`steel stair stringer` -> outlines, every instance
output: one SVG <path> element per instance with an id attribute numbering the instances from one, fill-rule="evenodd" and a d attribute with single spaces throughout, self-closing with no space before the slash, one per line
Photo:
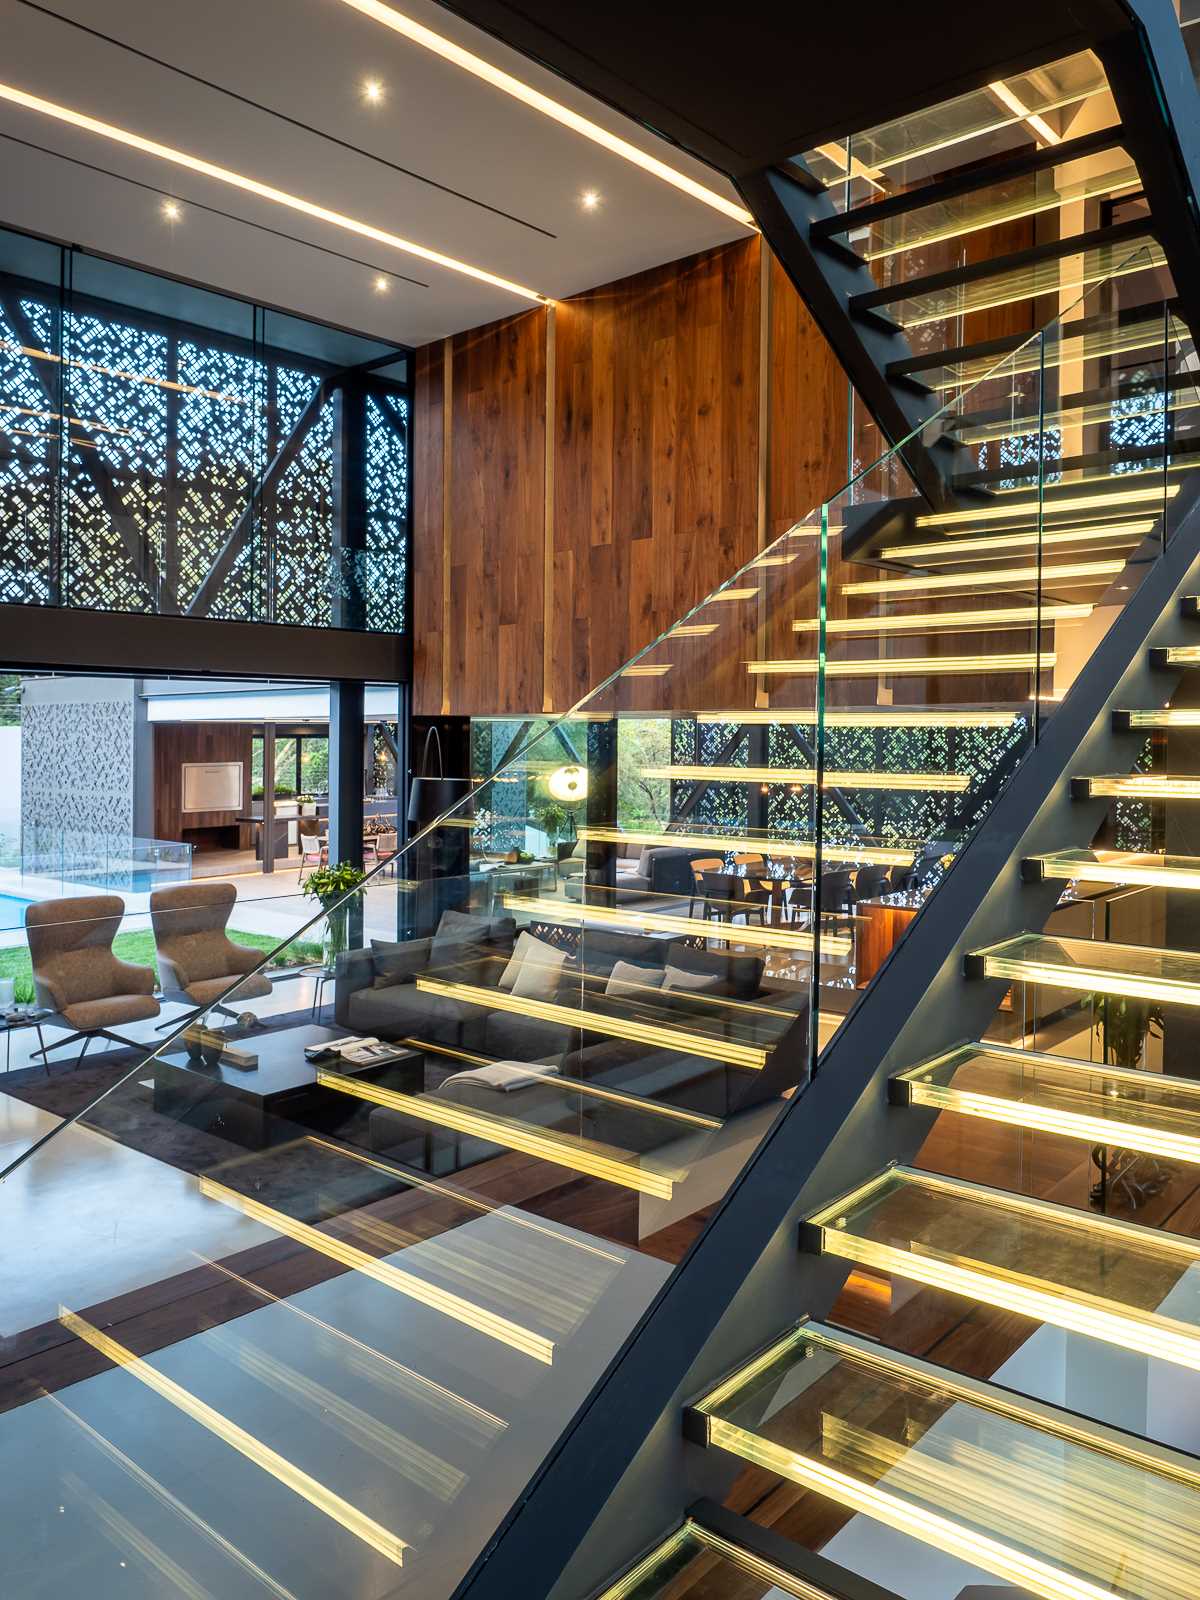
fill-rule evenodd
<path id="1" fill-rule="evenodd" d="M 797 1250 L 798 1221 L 888 1163 L 913 1160 L 937 1113 L 930 1108 L 889 1109 L 889 1076 L 982 1030 L 994 1013 L 1004 980 L 964 982 L 963 959 L 968 950 L 1042 923 L 1059 898 L 1060 884 L 1022 882 L 1021 859 L 1089 842 L 1108 802 L 1071 800 L 1070 778 L 1128 768 L 1141 734 L 1114 732 L 1112 711 L 1122 705 L 1162 703 L 1179 675 L 1150 664 L 1150 649 L 1196 640 L 1196 623 L 1178 599 L 1200 589 L 1200 473 L 1183 483 L 1171 513 L 1175 533 L 1166 552 L 1154 563 L 940 887 L 825 1050 L 817 1076 L 788 1106 L 733 1184 L 708 1225 L 461 1584 L 454 1600 L 581 1600 L 652 1539 L 677 1526 L 697 1494 L 719 1499 L 729 1483 L 721 1461 L 686 1444 L 680 1420 L 686 1403 L 802 1314 L 825 1318 L 842 1288 L 848 1265 Z"/>

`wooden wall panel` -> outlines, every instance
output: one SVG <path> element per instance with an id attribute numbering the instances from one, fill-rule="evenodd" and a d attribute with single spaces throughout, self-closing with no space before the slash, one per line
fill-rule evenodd
<path id="1" fill-rule="evenodd" d="M 414 396 L 414 645 L 417 713 L 495 715 L 563 711 L 671 624 L 845 479 L 846 380 L 781 269 L 771 262 L 767 319 L 759 240 L 753 237 L 560 302 L 554 311 L 553 362 L 547 367 L 549 317 L 541 309 L 464 335 L 418 352 Z M 677 653 L 708 706 L 753 704 L 743 661 L 756 649 L 754 607 L 745 608 L 734 631 L 723 621 L 720 669 L 701 681 L 692 670 L 717 654 L 697 641 Z M 624 680 L 622 705 L 655 709 L 687 700 L 678 670 L 667 680 Z M 547 383 L 553 391 L 553 415 L 547 428 Z"/>
<path id="2" fill-rule="evenodd" d="M 153 725 L 154 837 L 166 840 L 180 840 L 183 836 L 182 829 L 200 829 L 231 826 L 239 815 L 249 814 L 252 779 L 252 741 L 254 730 L 251 726 L 234 723 L 159 723 Z M 182 768 L 184 763 L 221 763 L 235 761 L 243 762 L 243 792 L 241 805 L 233 810 L 182 814 Z"/>
<path id="3" fill-rule="evenodd" d="M 542 705 L 543 557 L 545 526 L 546 370 L 546 312 L 542 309 L 457 336 L 453 342 L 448 457 L 450 471 L 447 514 L 450 605 L 447 641 L 451 712 L 525 713 Z"/>
<path id="4" fill-rule="evenodd" d="M 443 655 L 445 642 L 443 611 L 444 506 L 443 497 L 444 460 L 444 345 L 439 341 L 416 351 L 413 396 L 413 465 L 411 610 L 414 652 L 414 713 L 435 716 L 443 712 Z"/>
<path id="5" fill-rule="evenodd" d="M 758 359 L 758 241 L 750 239 L 580 295 L 560 305 L 557 313 L 553 562 L 555 598 L 550 677 L 553 705 L 563 710 L 674 621 L 757 550 Z M 651 708 L 664 685 L 648 680 L 638 686 L 639 703 Z"/>

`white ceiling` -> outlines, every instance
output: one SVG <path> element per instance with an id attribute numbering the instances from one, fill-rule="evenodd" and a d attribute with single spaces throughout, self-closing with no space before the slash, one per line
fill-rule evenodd
<path id="1" fill-rule="evenodd" d="M 0 80 L 396 233 L 559 298 L 743 235 L 740 225 L 335 0 L 44 0 L 49 9 L 121 41 L 113 45 L 13 0 L 0 0 Z M 398 342 L 416 345 L 528 308 L 528 301 L 37 113 L 0 101 L 0 160 L 0 221 Z M 732 199 L 733 191 L 718 175 L 430 2 L 398 0 L 412 16 Z M 386 295 L 372 288 L 379 270 L 412 276 L 428 287 L 393 280 Z M 385 99 L 371 107 L 359 91 L 369 75 L 383 81 Z M 168 223 L 160 211 L 164 192 L 184 202 L 181 221 Z M 603 197 L 594 212 L 579 205 L 588 188 Z M 179 66 L 219 87 L 195 83 L 169 68 Z M 350 142 L 369 155 L 341 149 L 320 134 Z M 407 177 L 369 157 L 400 164 L 420 177 Z M 279 113 L 311 125 L 314 134 L 280 121 Z M 131 46 L 170 65 L 148 62 L 120 46 Z M 255 100 L 263 109 L 243 104 L 221 89 Z M 42 154 L 11 141 L 14 137 L 46 148 Z M 252 223 L 293 236 L 277 238 Z"/>

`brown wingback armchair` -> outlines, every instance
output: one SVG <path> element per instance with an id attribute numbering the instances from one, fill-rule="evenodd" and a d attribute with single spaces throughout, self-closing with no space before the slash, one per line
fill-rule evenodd
<path id="1" fill-rule="evenodd" d="M 263 952 L 259 949 L 238 944 L 228 937 L 226 927 L 236 900 L 236 889 L 230 882 L 198 880 L 153 891 L 149 899 L 163 997 L 233 1017 L 239 1015 L 220 1001 L 237 979 L 261 962 Z M 236 991 L 238 1002 L 271 994 L 271 983 L 262 973 L 243 978 Z"/>
<path id="2" fill-rule="evenodd" d="M 122 897 L 115 895 L 90 895 L 40 901 L 26 907 L 25 922 L 37 1002 L 54 1013 L 46 1020 L 72 1031 L 38 1053 L 48 1062 L 48 1051 L 84 1039 L 80 1062 L 93 1038 L 105 1038 L 122 1046 L 137 1046 L 138 1042 L 113 1031 L 115 1027 L 156 1017 L 161 1009 L 154 995 L 155 979 L 153 968 L 127 962 L 115 956 L 112 946 L 126 909 Z"/>

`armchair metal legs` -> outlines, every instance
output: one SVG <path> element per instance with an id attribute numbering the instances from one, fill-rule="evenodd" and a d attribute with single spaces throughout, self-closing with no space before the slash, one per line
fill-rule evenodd
<path id="1" fill-rule="evenodd" d="M 95 1029 L 74 1032 L 31 1053 L 30 1058 L 31 1063 L 41 1056 L 49 1076 L 49 1052 L 74 1043 L 82 1039 L 84 1044 L 75 1063 L 76 1067 L 81 1063 L 93 1038 L 108 1040 L 124 1048 L 137 1049 L 149 1048 L 144 1042 L 128 1038 L 105 1029 Z"/>

